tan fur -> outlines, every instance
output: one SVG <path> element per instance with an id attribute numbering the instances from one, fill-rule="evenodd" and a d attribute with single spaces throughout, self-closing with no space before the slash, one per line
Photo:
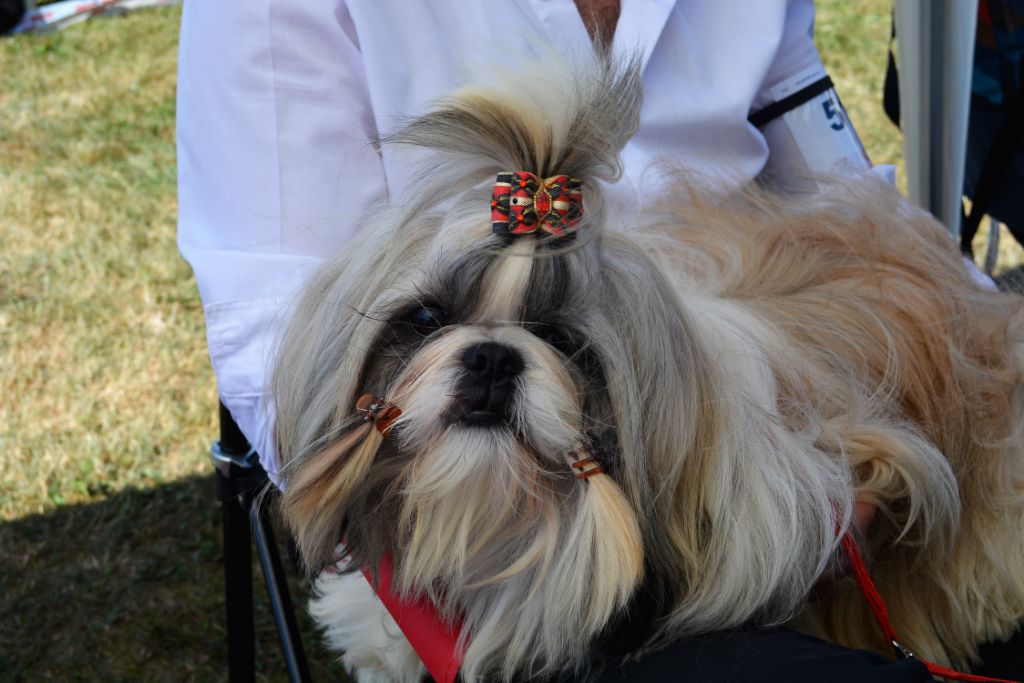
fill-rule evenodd
<path id="1" fill-rule="evenodd" d="M 822 451 L 844 458 L 853 471 L 859 497 L 877 502 L 881 513 L 868 534 L 872 572 L 887 601 L 896 631 L 923 657 L 964 666 L 975 655 L 977 642 L 1008 637 L 1024 614 L 1024 404 L 1020 351 L 1024 346 L 1024 308 L 1019 297 L 981 290 L 971 281 L 952 243 L 932 218 L 901 205 L 899 197 L 880 182 L 838 182 L 805 204 L 753 191 L 718 203 L 691 194 L 685 205 L 667 207 L 661 227 L 644 236 L 665 272 L 685 272 L 678 282 L 682 296 L 690 292 L 732 300 L 771 329 L 772 337 L 764 340 L 779 387 L 778 409 L 793 430 L 818 429 Z M 835 584 L 828 602 L 816 606 L 829 636 L 844 644 L 888 650 L 854 583 L 848 579 Z M 955 497 L 930 519 L 922 512 L 927 500 L 941 495 L 942 483 L 930 481 L 938 467 L 923 468 L 912 453 L 927 450 L 930 442 L 947 459 L 956 483 Z"/>
<path id="2" fill-rule="evenodd" d="M 337 542 L 336 531 L 341 522 L 341 516 L 337 504 L 346 500 L 352 489 L 363 481 L 383 437 L 368 423 L 349 432 L 317 453 L 311 466 L 303 468 L 293 479 L 291 489 L 283 504 L 282 513 L 293 522 L 296 542 L 302 556 L 309 566 L 321 566 L 328 558 L 324 551 Z"/>

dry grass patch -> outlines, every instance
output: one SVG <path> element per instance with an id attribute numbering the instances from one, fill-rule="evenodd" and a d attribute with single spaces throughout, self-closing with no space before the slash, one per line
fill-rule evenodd
<path id="1" fill-rule="evenodd" d="M 223 681 L 226 669 L 219 528 L 207 450 L 216 429 L 216 392 L 206 353 L 202 312 L 194 279 L 175 246 L 176 196 L 174 124 L 178 9 L 91 21 L 57 34 L 0 39 L 0 283 L 0 615 L 0 681 Z M 257 604 L 260 680 L 286 680 L 267 606 Z M 338 680 L 339 674 L 318 651 L 308 620 L 303 620 L 317 678 Z"/>
<path id="2" fill-rule="evenodd" d="M 2 306 L 0 388 L 5 398 L 0 407 L 0 520 L 67 504 L 98 499 L 129 487 L 144 487 L 207 471 L 204 450 L 214 427 L 215 390 L 206 357 L 201 311 L 190 270 L 178 255 L 174 242 L 176 209 L 173 132 L 177 11 L 162 11 L 87 23 L 61 33 L 0 41 L 0 72 L 13 76 L 16 83 L 0 92 L 0 160 L 0 299 Z"/>

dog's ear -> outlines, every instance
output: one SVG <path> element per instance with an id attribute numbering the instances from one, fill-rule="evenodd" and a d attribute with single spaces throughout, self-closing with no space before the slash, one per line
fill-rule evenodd
<path id="1" fill-rule="evenodd" d="M 701 343 L 670 284 L 651 260 L 628 235 L 608 232 L 603 242 L 601 273 L 592 283 L 601 292 L 593 298 L 600 318 L 588 322 L 588 332 L 593 335 L 592 347 L 599 355 L 615 417 L 620 456 L 628 460 L 619 466 L 626 490 L 643 495 L 652 467 L 661 467 L 651 459 L 665 454 L 667 468 L 679 461 L 677 454 L 691 450 L 703 407 L 703 400 L 709 380 L 703 363 Z"/>
<path id="2" fill-rule="evenodd" d="M 385 212 L 356 241 L 324 263 L 306 285 L 282 335 L 271 381 L 275 417 L 274 438 L 281 464 L 285 487 L 306 460 L 336 441 L 353 419 L 355 399 L 370 388 L 359 386 L 365 376 L 366 365 L 388 324 L 389 313 L 415 280 L 417 264 L 436 227 L 437 218 L 425 217 L 415 228 L 398 233 L 392 214 Z"/>
<path id="3" fill-rule="evenodd" d="M 314 454 L 290 477 L 282 499 L 282 516 L 293 532 L 302 561 L 310 572 L 317 572 L 329 559 L 339 540 L 339 531 L 342 527 L 346 508 L 353 492 L 365 479 L 370 466 L 382 440 L 381 434 L 368 422 L 352 429 Z"/>
<path id="4" fill-rule="evenodd" d="M 754 341 L 732 348 L 708 332 L 709 319 L 695 320 L 658 268 L 627 236 L 609 235 L 604 244 L 609 253 L 603 275 L 602 313 L 612 331 L 597 339 L 617 425 L 621 462 L 616 469 L 617 477 L 641 517 L 646 563 L 653 577 L 677 577 L 667 588 L 675 605 L 668 621 L 677 628 L 721 629 L 756 616 L 772 619 L 789 617 L 830 557 L 835 544 L 836 511 L 851 508 L 849 478 L 835 462 L 822 457 L 809 438 L 793 434 L 774 417 L 772 380 L 758 375 L 757 345 Z"/>
<path id="5" fill-rule="evenodd" d="M 502 171 L 523 170 L 546 176 L 565 173 L 581 180 L 614 180 L 620 174 L 619 152 L 639 126 L 641 83 L 638 59 L 619 64 L 596 53 L 571 59 L 552 53 L 535 62 L 527 62 L 490 71 L 488 85 L 470 85 L 439 101 L 433 111 L 413 120 L 382 142 L 408 144 L 428 148 L 448 158 L 449 166 L 470 177 L 474 174 L 486 177 Z M 431 164 L 438 163 L 438 155 L 432 155 Z"/>

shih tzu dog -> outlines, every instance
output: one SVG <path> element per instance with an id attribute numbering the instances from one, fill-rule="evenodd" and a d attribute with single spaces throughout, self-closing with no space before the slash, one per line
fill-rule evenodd
<path id="1" fill-rule="evenodd" d="M 1020 298 L 978 289 L 938 223 L 905 205 L 883 182 L 860 178 L 825 182 L 816 194 L 780 198 L 756 189 L 719 195 L 687 176 L 625 219 L 602 199 L 602 182 L 617 178 L 619 152 L 637 126 L 640 90 L 637 70 L 596 61 L 585 68 L 545 65 L 494 88 L 466 87 L 410 123 L 389 142 L 432 149 L 434 162 L 412 198 L 385 209 L 309 283 L 283 341 L 275 372 L 276 440 L 285 468 L 284 515 L 311 572 L 331 565 L 343 538 L 344 572 L 322 574 L 313 610 L 360 680 L 419 680 L 424 670 L 357 570 L 392 563 L 395 591 L 426 597 L 460 624 L 464 680 L 550 676 L 597 662 L 617 625 L 643 602 L 645 619 L 631 652 L 690 635 L 753 624 L 794 623 L 843 644 L 890 652 L 838 551 L 859 500 L 879 510 L 866 532 L 854 532 L 905 647 L 935 661 L 965 665 L 983 640 L 1008 637 L 1024 615 L 1024 313 Z"/>

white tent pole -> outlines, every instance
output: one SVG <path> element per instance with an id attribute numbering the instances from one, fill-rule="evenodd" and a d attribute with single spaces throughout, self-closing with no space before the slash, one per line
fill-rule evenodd
<path id="1" fill-rule="evenodd" d="M 954 237 L 959 236 L 968 116 L 978 0 L 895 0 L 895 17 L 900 69 L 899 92 L 909 197 L 915 203 L 931 212 L 944 223 Z"/>

